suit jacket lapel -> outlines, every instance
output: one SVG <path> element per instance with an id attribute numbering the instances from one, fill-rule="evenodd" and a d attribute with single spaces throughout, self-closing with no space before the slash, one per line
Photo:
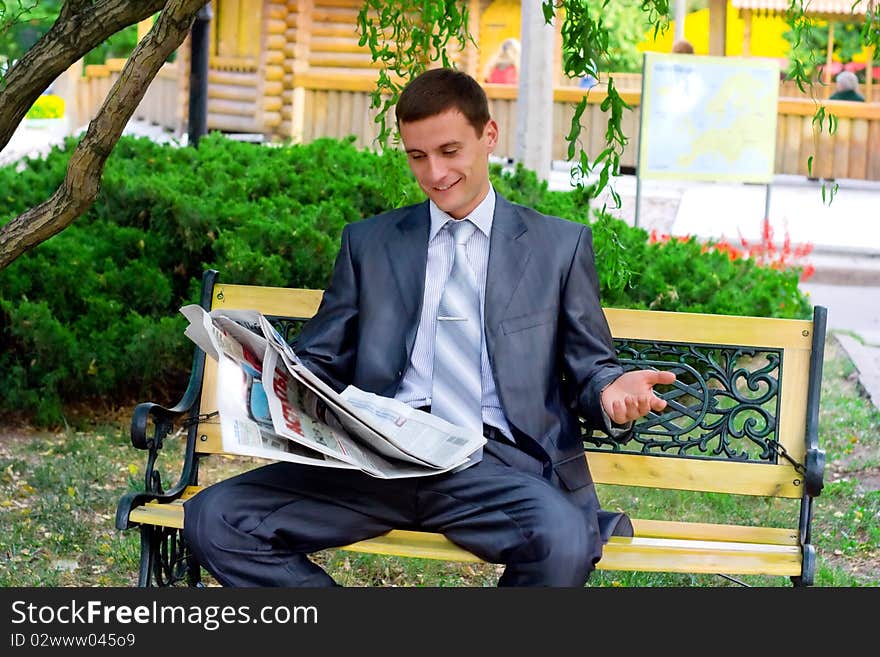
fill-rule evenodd
<path id="1" fill-rule="evenodd" d="M 427 248 L 430 225 L 430 216 L 427 202 L 415 206 L 400 218 L 389 232 L 389 236 L 385 249 L 404 313 L 407 329 L 406 338 L 408 354 L 412 347 L 424 294 L 425 275 L 427 263 Z"/>
<path id="2" fill-rule="evenodd" d="M 497 194 L 491 237 L 486 287 L 485 314 L 486 332 L 494 335 L 517 288 L 530 258 L 530 250 L 526 240 L 528 229 L 512 204 Z"/>

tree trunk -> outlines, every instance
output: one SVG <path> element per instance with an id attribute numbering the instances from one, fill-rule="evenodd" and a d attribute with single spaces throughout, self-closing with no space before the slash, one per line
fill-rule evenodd
<path id="1" fill-rule="evenodd" d="M 167 58 L 184 40 L 198 11 L 208 0 L 168 0 L 157 22 L 129 58 L 95 118 L 90 124 L 85 135 L 71 156 L 64 182 L 47 201 L 27 211 L 0 228 L 0 270 L 4 269 L 20 255 L 66 228 L 93 203 L 100 189 L 100 183 L 106 161 L 150 84 Z"/>

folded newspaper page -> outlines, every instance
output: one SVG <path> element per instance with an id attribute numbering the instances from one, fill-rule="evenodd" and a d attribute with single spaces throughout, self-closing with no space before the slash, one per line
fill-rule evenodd
<path id="1" fill-rule="evenodd" d="M 250 310 L 215 310 L 209 313 L 196 304 L 182 307 L 181 312 L 190 322 L 184 334 L 218 362 L 217 393 L 223 448 L 227 452 L 327 467 L 358 469 L 374 477 L 389 478 L 424 476 L 462 469 L 476 463 L 486 439 L 481 435 L 410 407 L 400 401 L 375 395 L 351 386 L 339 394 L 304 366 L 293 350 L 261 313 Z"/>

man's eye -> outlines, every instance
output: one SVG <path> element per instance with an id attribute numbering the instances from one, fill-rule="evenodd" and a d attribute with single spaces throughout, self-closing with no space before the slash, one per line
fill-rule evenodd
<path id="1" fill-rule="evenodd" d="M 411 160 L 418 160 L 423 158 L 425 156 L 421 154 L 411 153 L 410 152 L 409 156 Z"/>
<path id="2" fill-rule="evenodd" d="M 453 149 L 451 150 L 445 150 L 443 151 L 443 155 L 448 156 L 452 156 L 458 153 L 458 149 Z"/>

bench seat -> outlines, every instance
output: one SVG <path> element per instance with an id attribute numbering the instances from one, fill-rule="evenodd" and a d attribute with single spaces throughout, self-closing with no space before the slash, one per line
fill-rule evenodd
<path id="1" fill-rule="evenodd" d="M 653 520 L 633 519 L 634 538 L 612 536 L 596 568 L 602 570 L 630 570 L 711 574 L 720 572 L 743 575 L 766 574 L 795 577 L 801 570 L 801 554 L 797 530 L 776 528 Z M 411 557 L 464 562 L 483 562 L 479 558 L 436 533 L 404 530 L 394 530 L 384 535 L 345 546 L 343 550 L 391 556 Z M 182 529 L 184 525 L 183 502 L 202 490 L 200 486 L 186 487 L 180 498 L 170 503 L 150 502 L 133 510 L 130 515 L 131 522 Z"/>

